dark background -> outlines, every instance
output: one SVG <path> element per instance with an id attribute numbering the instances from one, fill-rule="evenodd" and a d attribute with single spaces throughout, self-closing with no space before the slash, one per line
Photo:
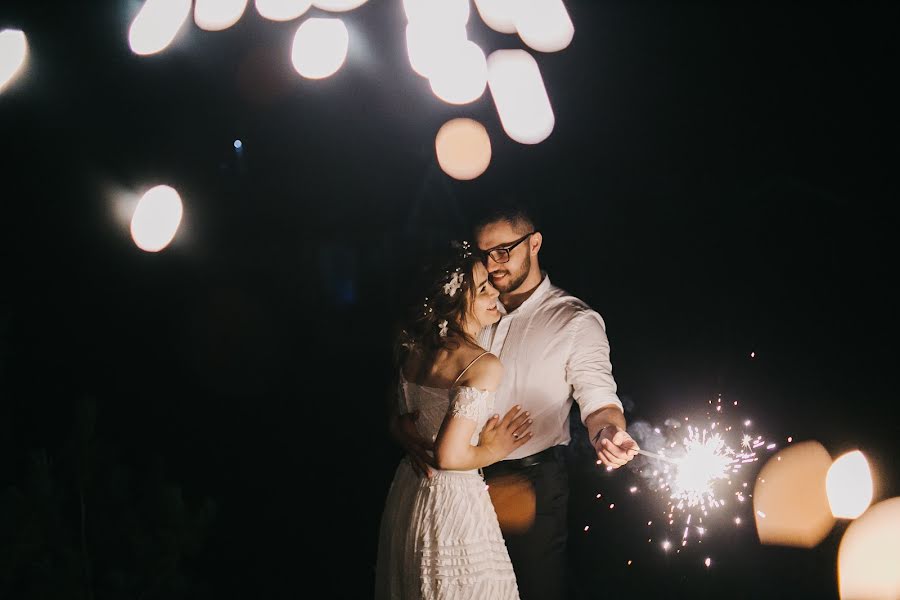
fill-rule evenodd
<path id="1" fill-rule="evenodd" d="M 876 500 L 898 495 L 896 397 L 894 215 L 897 185 L 896 2 L 567 2 L 577 33 L 569 49 L 537 57 L 557 116 L 553 135 L 534 148 L 514 143 L 501 129 L 488 92 L 472 106 L 452 107 L 437 101 L 407 63 L 400 1 L 373 0 L 345 16 L 352 37 L 349 61 L 333 78 L 317 82 L 301 79 L 289 66 L 290 41 L 298 23 L 265 23 L 250 5 L 237 26 L 220 33 L 202 32 L 189 20 L 175 44 L 158 56 L 137 57 L 127 47 L 127 29 L 139 3 L 65 4 L 15 1 L 0 5 L 0 25 L 25 29 L 31 50 L 26 75 L 1 95 L 3 264 L 0 315 L 0 596 L 14 598 L 308 597 L 370 597 L 380 511 L 399 452 L 385 436 L 384 391 L 391 378 L 391 334 L 420 252 L 464 234 L 466 220 L 484 200 L 504 193 L 532 198 L 540 206 L 545 245 L 540 256 L 553 281 L 589 302 L 607 320 L 614 370 L 630 419 L 658 423 L 702 406 L 711 398 L 739 399 L 769 439 L 820 440 L 833 456 L 857 447 L 867 453 L 877 476 Z M 836 598 L 836 553 L 845 522 L 813 551 L 761 546 L 751 527 L 711 530 L 706 550 L 664 555 L 636 529 L 661 503 L 647 494 L 616 512 L 579 504 L 588 535 L 573 524 L 584 596 Z M 186 215 L 174 244 L 160 254 L 144 254 L 131 242 L 119 199 L 162 182 L 180 190 Z M 469 115 L 488 127 L 493 160 L 483 177 L 462 183 L 443 175 L 433 157 L 433 137 L 443 121 Z M 636 475 L 599 473 L 579 463 L 573 497 L 623 497 Z M 492 33 L 473 9 L 468 34 L 486 50 L 523 47 L 517 37 Z"/>

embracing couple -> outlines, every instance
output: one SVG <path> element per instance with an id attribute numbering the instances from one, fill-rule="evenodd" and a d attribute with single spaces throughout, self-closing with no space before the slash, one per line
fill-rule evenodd
<path id="1" fill-rule="evenodd" d="M 543 240 L 532 216 L 521 206 L 502 206 L 481 218 L 474 228 L 474 244 L 460 243 L 449 260 L 434 272 L 430 285 L 414 309 L 399 341 L 399 388 L 390 431 L 407 453 L 394 475 L 382 517 L 376 571 L 375 597 L 407 600 L 447 598 L 549 600 L 569 598 L 566 563 L 568 480 L 563 449 L 570 442 L 569 415 L 574 400 L 601 463 L 615 469 L 634 458 L 638 447 L 628 433 L 611 366 L 608 341 L 601 315 L 550 282 L 537 261 Z M 507 507 L 519 512 L 517 518 L 506 518 Z"/>

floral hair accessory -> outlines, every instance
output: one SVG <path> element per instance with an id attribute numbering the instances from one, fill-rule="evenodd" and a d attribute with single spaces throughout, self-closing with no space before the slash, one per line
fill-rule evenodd
<path id="1" fill-rule="evenodd" d="M 441 337 L 446 337 L 448 333 L 448 322 L 447 320 L 443 320 L 438 323 L 439 329 L 439 333 Z"/>
<path id="2" fill-rule="evenodd" d="M 460 258 L 465 259 L 471 256 L 472 254 L 471 246 L 470 242 L 464 240 L 460 242 L 456 241 L 451 242 L 451 246 L 459 251 Z"/>
<path id="3" fill-rule="evenodd" d="M 461 286 L 465 275 L 458 270 L 453 273 L 451 278 L 448 283 L 444 284 L 443 291 L 452 298 Z"/>

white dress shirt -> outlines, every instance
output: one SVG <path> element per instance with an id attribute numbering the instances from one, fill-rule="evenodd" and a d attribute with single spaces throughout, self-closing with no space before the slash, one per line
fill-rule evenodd
<path id="1" fill-rule="evenodd" d="M 498 307 L 503 315 L 498 322 L 480 331 L 478 343 L 499 357 L 504 367 L 504 375 L 496 394 L 495 412 L 502 417 L 516 403 L 531 413 L 533 438 L 508 455 L 507 459 L 522 458 L 559 444 L 568 444 L 570 439 L 568 418 L 573 400 L 578 403 L 582 422 L 591 412 L 615 404 L 621 411 L 622 405 L 616 393 L 617 386 L 612 374 L 609 344 L 603 319 L 584 302 L 551 284 L 545 272 L 542 281 L 529 298 L 516 309 L 507 313 L 499 302 Z"/>

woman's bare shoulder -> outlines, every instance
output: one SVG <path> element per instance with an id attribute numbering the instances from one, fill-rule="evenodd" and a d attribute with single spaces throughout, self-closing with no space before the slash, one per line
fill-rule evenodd
<path id="1" fill-rule="evenodd" d="M 476 360 L 463 375 L 460 379 L 459 385 L 477 388 L 477 389 L 495 391 L 503 377 L 503 367 L 502 363 L 498 357 L 491 353 L 487 353 Z"/>

